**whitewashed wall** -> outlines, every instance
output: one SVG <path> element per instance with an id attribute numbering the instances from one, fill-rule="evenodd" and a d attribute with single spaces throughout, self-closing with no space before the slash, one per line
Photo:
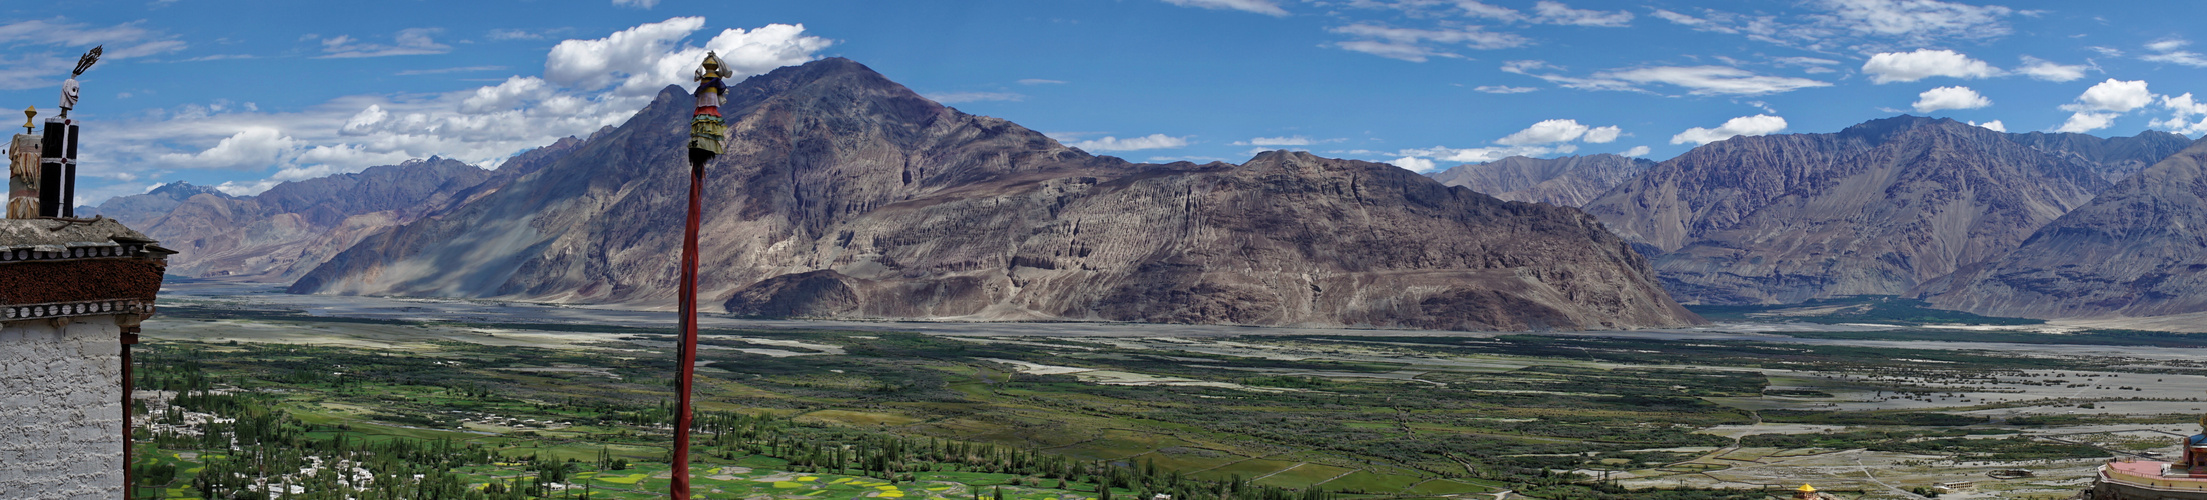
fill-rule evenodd
<path id="1" fill-rule="evenodd" d="M 123 481 L 122 468 L 120 330 L 113 316 L 77 317 L 61 328 L 45 320 L 0 323 L 0 499 L 63 499 L 122 498 Z"/>

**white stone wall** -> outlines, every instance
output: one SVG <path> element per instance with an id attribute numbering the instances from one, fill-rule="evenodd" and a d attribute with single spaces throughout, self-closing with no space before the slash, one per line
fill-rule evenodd
<path id="1" fill-rule="evenodd" d="M 122 498 L 123 485 L 122 463 L 120 329 L 112 316 L 72 318 L 59 328 L 47 320 L 0 323 L 0 499 L 65 499 Z"/>

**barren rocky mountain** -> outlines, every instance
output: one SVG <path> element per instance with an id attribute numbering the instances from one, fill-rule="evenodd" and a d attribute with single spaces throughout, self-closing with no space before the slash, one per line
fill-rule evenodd
<path id="1" fill-rule="evenodd" d="M 1503 201 L 1381 164 L 1274 151 L 1240 164 L 1138 164 L 1088 154 L 1001 119 L 970 115 L 934 103 L 850 60 L 830 58 L 753 77 L 733 87 L 723 111 L 731 123 L 730 151 L 707 166 L 701 297 L 738 314 L 862 318 L 1056 319 L 1278 325 L 1357 325 L 1458 329 L 1626 328 L 1698 323 L 1656 286 L 1643 258 L 1578 209 Z M 687 170 L 682 146 L 691 102 L 681 88 L 670 87 L 625 125 L 592 139 L 558 162 L 442 213 L 368 238 L 296 281 L 292 292 L 477 297 L 669 307 L 674 299 Z"/>
<path id="2" fill-rule="evenodd" d="M 452 160 L 435 158 L 369 168 L 361 172 L 283 183 L 256 196 L 233 197 L 205 188 L 180 183 L 168 185 L 145 194 L 114 198 L 95 210 L 143 229 L 146 234 L 181 252 L 169 259 L 169 274 L 194 277 L 231 276 L 287 283 L 368 235 L 422 217 L 493 190 L 501 181 L 541 167 L 569 152 L 583 141 L 572 138 L 516 156 L 493 172 Z"/>
<path id="3" fill-rule="evenodd" d="M 1486 163 L 1461 165 L 1428 175 L 1445 185 L 1461 186 L 1508 201 L 1539 202 L 1562 206 L 1580 206 L 1651 167 L 1657 162 L 1611 154 L 1597 154 L 1546 159 L 1514 156 Z"/>
<path id="4" fill-rule="evenodd" d="M 2058 156 L 2069 156 L 2096 165 L 2096 171 L 2112 184 L 2121 180 L 2188 146 L 2193 142 L 2184 136 L 2168 132 L 2148 130 L 2136 136 L 2103 138 L 2077 133 L 2057 133 L 2035 132 L 2006 135 L 2009 139 Z"/>
<path id="5" fill-rule="evenodd" d="M 1705 145 L 1657 166 L 1586 205 L 1587 211 L 1652 255 L 1657 273 L 1673 296 L 1686 303 L 1788 303 L 1815 298 L 1862 294 L 1902 294 L 1922 283 L 2011 250 L 2041 226 L 2087 202 L 2109 185 L 2106 172 L 2120 170 L 2095 160 L 2124 161 L 2161 154 L 2168 142 L 2151 134 L 2128 140 L 2104 140 L 2082 135 L 2006 134 L 1948 120 L 1905 116 L 1862 123 L 1837 133 L 1738 137 Z"/>
<path id="6" fill-rule="evenodd" d="M 2015 250 L 1927 288 L 1927 300 L 1936 306 L 1999 316 L 2043 318 L 2072 318 L 2167 315 L 2207 311 L 2207 232 L 2207 140 L 2203 140 L 2100 193 L 2096 199 L 2040 228 Z"/>
<path id="7" fill-rule="evenodd" d="M 164 184 L 143 194 L 111 198 L 97 207 L 83 206 L 76 207 L 76 214 L 81 217 L 100 215 L 115 219 L 127 226 L 142 227 L 166 215 L 192 197 L 202 194 L 208 194 L 220 198 L 230 198 L 213 187 L 196 185 L 179 181 Z"/>

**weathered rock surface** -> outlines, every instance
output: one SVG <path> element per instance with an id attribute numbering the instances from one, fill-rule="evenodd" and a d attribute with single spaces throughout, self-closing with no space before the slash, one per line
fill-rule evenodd
<path id="1" fill-rule="evenodd" d="M 2074 318 L 2159 316 L 2207 311 L 2207 251 L 2207 141 L 2200 141 L 2102 192 L 2089 203 L 2045 225 L 2013 251 L 1923 290 L 1932 305 L 1988 315 L 2039 318 Z"/>
<path id="2" fill-rule="evenodd" d="M 2104 147 L 2109 141 L 2073 134 L 2005 134 L 1948 120 L 1904 116 L 1863 123 L 1833 134 L 1794 134 L 1734 138 L 1705 145 L 1657 166 L 1586 205 L 1586 209 L 1618 233 L 1656 255 L 1653 266 L 1673 296 L 1686 303 L 1787 303 L 1816 298 L 1863 294 L 1904 294 L 1917 285 L 2011 250 L 2041 226 L 2082 205 L 2109 185 L 2103 174 L 2111 168 L 2090 159 L 2149 157 L 2160 140 L 2149 135 L 2118 148 Z"/>
<path id="3" fill-rule="evenodd" d="M 1451 329 L 1626 328 L 1699 323 L 1658 288 L 1642 257 L 1578 209 L 1497 200 L 1387 165 L 1275 151 L 1241 164 L 1130 164 L 1116 158 L 1093 156 L 1001 119 L 970 115 L 934 103 L 852 61 L 835 58 L 777 70 L 735 85 L 723 110 L 732 125 L 729 152 L 707 166 L 700 296 L 739 314 L 866 318 L 950 318 L 974 320 L 1097 320 L 1268 325 L 1357 325 Z M 447 211 L 368 238 L 298 280 L 292 292 L 510 298 L 668 308 L 673 303 L 688 176 L 682 143 L 691 101 L 671 86 L 626 124 L 589 141 L 569 157 Z"/>
<path id="4" fill-rule="evenodd" d="M 1546 203 L 1554 205 L 1578 207 L 1655 165 L 1654 161 L 1611 154 L 1598 154 L 1545 159 L 1516 156 L 1481 164 L 1465 164 L 1428 175 L 1445 185 L 1461 186 L 1505 200 Z"/>

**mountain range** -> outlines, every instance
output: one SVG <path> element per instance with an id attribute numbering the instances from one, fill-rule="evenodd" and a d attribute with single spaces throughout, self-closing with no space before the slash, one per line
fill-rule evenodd
<path id="1" fill-rule="evenodd" d="M 728 153 L 707 166 L 701 296 L 733 313 L 775 316 L 1005 320 L 1074 320 L 1518 330 L 1673 326 L 1700 322 L 1657 287 L 1643 257 L 1578 209 L 1499 200 L 1383 164 L 1271 151 L 1242 164 L 1139 164 L 1087 153 L 1002 119 L 965 114 L 931 101 L 853 61 L 830 58 L 753 77 L 732 88 L 722 109 L 732 127 Z M 691 105 L 681 88 L 669 87 L 627 123 L 586 142 L 565 157 L 483 195 L 364 238 L 295 281 L 292 292 L 501 298 L 656 307 L 672 305 L 687 175 L 682 143 Z"/>
<path id="2" fill-rule="evenodd" d="M 2103 139 L 2080 134 L 2008 134 L 1950 120 L 1903 116 L 1866 122 L 1835 133 L 1744 136 L 1710 143 L 1657 165 L 1587 203 L 1583 208 L 1650 255 L 1666 289 L 1681 302 L 1719 304 L 1792 303 L 1811 299 L 1864 294 L 1905 295 L 1919 285 L 2012 250 L 2042 226 L 2088 202 L 2139 163 L 2153 163 L 2190 142 L 2173 134 L 2152 131 L 2133 138 Z"/>
<path id="3" fill-rule="evenodd" d="M 1577 207 L 1654 166 L 1657 162 L 1611 154 L 1597 154 L 1548 159 L 1514 156 L 1486 163 L 1461 165 L 1430 174 L 1433 179 L 1449 186 L 1461 186 L 1505 200 L 1546 203 L 1554 205 Z"/>
<path id="4" fill-rule="evenodd" d="M 2004 133 L 1950 120 L 1905 116 L 1868 121 L 1837 132 L 1734 137 L 1658 162 L 1607 154 L 1546 159 L 1515 157 L 1420 175 L 1388 165 L 1274 150 L 1243 162 L 1144 164 L 1091 154 L 1001 119 L 966 114 L 926 99 L 855 62 L 833 57 L 753 77 L 732 88 L 725 110 L 733 132 L 728 153 L 707 167 L 702 288 L 710 312 L 779 317 L 1120 321 L 1499 330 L 1672 327 L 1701 321 L 1678 304 L 1772 304 L 1860 294 L 1907 295 L 1978 314 L 2054 318 L 2201 313 L 2207 238 L 2191 233 L 2207 221 L 2198 174 L 2204 153 L 2184 136 L 2160 132 L 2110 138 L 2068 133 Z M 436 158 L 284 184 L 251 197 L 178 182 L 83 209 L 117 217 L 178 249 L 170 273 L 290 283 L 292 293 L 498 298 L 667 309 L 677 288 L 674 264 L 687 182 L 682 144 L 690 97 L 671 86 L 626 123 L 517 155 L 493 171 Z"/>

